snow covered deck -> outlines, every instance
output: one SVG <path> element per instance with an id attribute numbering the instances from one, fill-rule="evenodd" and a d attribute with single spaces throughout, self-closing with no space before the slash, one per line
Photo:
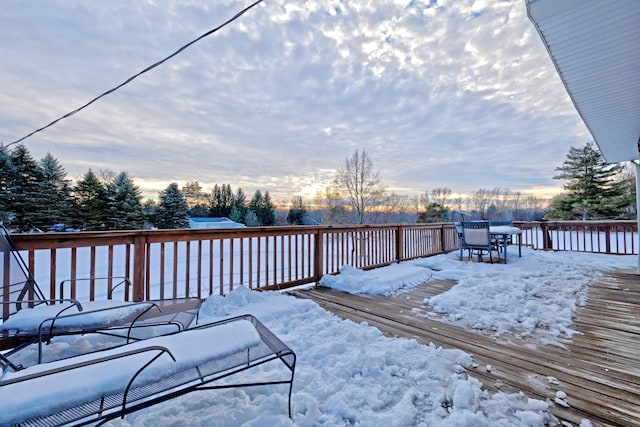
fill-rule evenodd
<path id="1" fill-rule="evenodd" d="M 632 271 L 618 270 L 606 273 L 590 286 L 587 305 L 577 310 L 572 327 L 578 332 L 566 346 L 543 345 L 532 340 L 490 336 L 459 326 L 439 321 L 437 316 L 427 316 L 419 312 L 425 308 L 423 300 L 448 290 L 456 282 L 444 280 L 433 280 L 397 296 L 353 295 L 326 288 L 295 292 L 297 296 L 312 299 L 326 309 L 342 317 L 375 326 L 388 335 L 410 337 L 424 343 L 432 342 L 438 346 L 460 349 L 474 355 L 476 365 L 468 370 L 469 375 L 478 378 L 487 389 L 495 391 L 516 392 L 521 390 L 531 397 L 552 402 L 551 412 L 560 419 L 579 425 L 582 419 L 589 419 L 601 426 L 622 426 L 637 425 L 640 421 L 640 369 L 636 358 L 640 351 L 640 277 Z"/>

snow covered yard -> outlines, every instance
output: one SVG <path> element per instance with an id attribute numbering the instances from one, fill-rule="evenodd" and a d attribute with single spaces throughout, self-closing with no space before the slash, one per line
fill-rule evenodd
<path id="1" fill-rule="evenodd" d="M 557 421 L 547 412 L 548 402 L 530 399 L 522 394 L 492 393 L 482 389 L 482 384 L 465 370 L 473 364 L 472 356 L 459 350 L 447 350 L 408 339 L 384 337 L 378 329 L 338 318 L 313 302 L 274 292 L 256 292 L 240 287 L 224 297 L 212 296 L 202 306 L 200 322 L 208 322 L 245 313 L 254 314 L 298 355 L 292 402 L 292 420 L 286 414 L 287 386 L 271 386 L 202 392 L 187 395 L 109 423 L 116 426 L 455 426 L 533 426 L 556 425 Z M 446 292 L 424 302 L 424 316 L 435 310 L 443 315 L 442 321 L 455 322 L 500 336 L 509 335 L 525 337 L 556 345 L 572 338 L 571 314 L 587 298 L 587 284 L 601 269 L 635 267 L 635 257 L 627 257 L 569 253 L 548 253 L 525 250 L 522 258 L 513 257 L 508 265 L 460 262 L 455 253 L 417 260 L 366 272 L 346 268 L 341 275 L 324 277 L 321 284 L 357 293 L 386 294 L 401 293 L 433 278 L 456 279 L 458 284 Z M 55 343 L 62 352 L 68 347 L 101 345 L 82 336 Z M 269 377 L 271 371 L 264 369 L 257 376 Z M 583 420 L 582 427 L 591 426 L 589 421 Z"/>

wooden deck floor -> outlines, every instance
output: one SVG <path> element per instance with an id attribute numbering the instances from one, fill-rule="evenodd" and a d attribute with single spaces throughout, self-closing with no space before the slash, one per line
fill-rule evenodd
<path id="1" fill-rule="evenodd" d="M 487 390 L 511 392 L 522 391 L 531 397 L 552 402 L 558 390 L 566 392 L 569 409 L 557 404 L 551 404 L 551 412 L 561 420 L 580 426 L 581 420 L 587 419 L 595 426 L 640 426 L 640 276 L 630 271 L 607 272 L 590 286 L 588 304 L 576 312 L 573 329 L 581 332 L 564 348 L 517 340 L 497 339 L 491 336 L 424 316 L 429 308 L 422 302 L 425 298 L 444 292 L 456 283 L 449 281 L 430 281 L 405 294 L 393 297 L 352 295 L 320 287 L 305 291 L 296 291 L 297 296 L 314 300 L 324 308 L 342 317 L 359 322 L 365 321 L 391 336 L 411 337 L 425 343 L 431 342 L 442 347 L 460 349 L 472 354 L 478 368 L 468 367 L 468 374 L 481 380 Z"/>

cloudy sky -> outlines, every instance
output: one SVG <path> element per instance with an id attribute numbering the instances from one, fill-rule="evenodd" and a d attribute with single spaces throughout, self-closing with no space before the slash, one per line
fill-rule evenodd
<path id="1" fill-rule="evenodd" d="M 172 182 L 198 181 L 206 191 L 224 182 L 251 194 L 257 189 L 268 190 L 275 200 L 289 200 L 294 194 L 309 198 L 326 187 L 334 173 L 355 150 L 367 150 L 389 191 L 413 196 L 437 187 L 448 187 L 458 194 L 499 187 L 516 191 L 559 192 L 562 182 L 553 179 L 554 168 L 562 164 L 570 147 L 582 145 L 591 138 L 572 105 L 532 24 L 527 18 L 524 0 L 362 0 L 265 0 L 237 20 L 77 114 L 23 141 L 37 160 L 49 152 L 60 160 L 72 180 L 89 170 L 127 171 L 147 194 L 155 195 Z M 6 0 L 0 10 L 0 139 L 5 145 L 75 109 L 235 15 L 253 0 L 125 1 Z"/>

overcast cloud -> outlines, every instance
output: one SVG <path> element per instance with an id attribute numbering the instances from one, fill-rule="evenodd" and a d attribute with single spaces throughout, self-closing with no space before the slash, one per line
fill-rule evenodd
<path id="1" fill-rule="evenodd" d="M 591 139 L 563 87 L 544 48 L 527 16 L 524 1 L 416 0 L 409 1 L 266 0 L 233 23 L 83 111 L 23 141 L 37 159 L 50 152 L 59 159 L 73 180 L 91 168 L 126 172 L 151 196 L 172 182 L 198 181 L 207 191 L 215 184 L 228 183 L 250 194 L 257 189 L 268 190 L 276 200 L 288 200 L 297 193 L 309 198 L 327 185 L 334 172 L 357 149 L 367 149 L 388 190 L 413 196 L 436 187 L 450 187 L 454 193 L 468 193 L 483 188 L 503 187 L 516 191 L 559 189 L 562 183 L 552 179 L 555 167 L 562 164 L 570 147 L 581 145 Z M 0 139 L 6 145 L 76 108 L 220 24 L 252 2 L 236 0 L 146 1 L 37 1 L 6 0 L 0 9 Z"/>

